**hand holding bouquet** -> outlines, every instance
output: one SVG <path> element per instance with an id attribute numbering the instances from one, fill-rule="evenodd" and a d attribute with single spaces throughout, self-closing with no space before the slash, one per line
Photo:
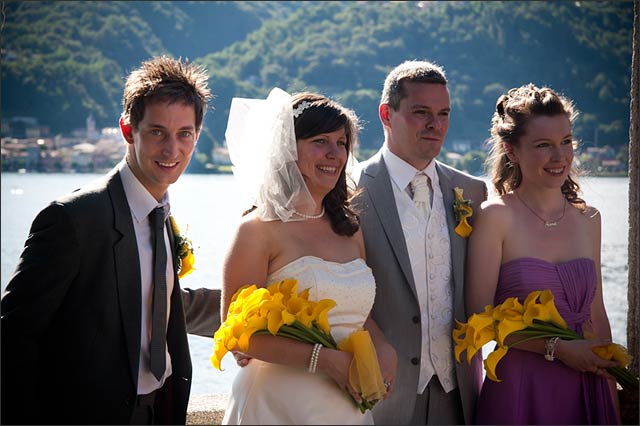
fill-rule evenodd
<path id="1" fill-rule="evenodd" d="M 455 344 L 454 351 L 456 359 L 459 363 L 461 353 L 466 351 L 469 364 L 477 351 L 485 344 L 493 340 L 497 343 L 496 348 L 483 363 L 488 379 L 500 382 L 495 372 L 497 364 L 506 354 L 509 349 L 523 342 L 535 339 L 557 337 L 564 340 L 575 340 L 585 338 L 569 328 L 555 307 L 553 295 L 550 290 L 531 292 L 522 305 L 516 297 L 506 299 L 503 303 L 493 307 L 487 305 L 484 312 L 470 316 L 467 323 L 456 322 L 453 337 Z M 595 346 L 592 351 L 601 358 L 620 362 L 619 366 L 607 368 L 607 372 L 612 375 L 624 389 L 638 389 L 638 379 L 626 367 L 632 359 L 625 348 L 615 343 L 611 343 L 605 346 Z M 523 338 L 509 345 L 504 344 L 506 337 L 512 334 L 523 336 Z"/>
<path id="2" fill-rule="evenodd" d="M 353 353 L 353 358 L 349 371 L 349 384 L 360 396 L 363 401 L 357 404 L 362 412 L 373 407 L 386 393 L 377 359 L 375 349 L 368 332 L 364 330 L 355 331 L 337 345 L 331 334 L 327 314 L 336 304 L 332 299 L 325 299 L 314 302 L 308 300 L 310 290 L 306 289 L 298 293 L 298 280 L 289 279 L 274 283 L 265 288 L 259 288 L 255 285 L 244 285 L 233 295 L 228 311 L 227 318 L 214 335 L 214 353 L 211 359 L 213 366 L 221 371 L 220 362 L 226 353 L 237 348 L 241 351 L 248 351 L 251 336 L 255 334 L 270 334 L 285 337 L 312 344 L 320 344 L 324 347 L 341 350 Z"/>

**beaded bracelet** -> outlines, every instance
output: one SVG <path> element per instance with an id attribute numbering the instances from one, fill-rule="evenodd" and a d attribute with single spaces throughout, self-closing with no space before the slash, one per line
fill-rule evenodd
<path id="1" fill-rule="evenodd" d="M 318 343 L 314 345 L 314 346 L 311 353 L 310 360 L 308 368 L 308 372 L 313 373 L 317 372 L 316 371 L 319 355 L 320 350 L 322 347 L 322 345 Z"/>
<path id="2" fill-rule="evenodd" d="M 554 361 L 554 356 L 557 342 L 559 339 L 559 337 L 555 337 L 548 339 L 545 346 L 546 352 L 544 356 L 546 360 L 550 361 Z"/>

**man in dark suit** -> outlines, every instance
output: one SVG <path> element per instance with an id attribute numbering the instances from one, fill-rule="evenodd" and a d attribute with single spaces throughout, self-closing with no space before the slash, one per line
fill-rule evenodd
<path id="1" fill-rule="evenodd" d="M 2 354 L 2 423 L 71 424 L 185 424 L 192 372 L 185 319 L 193 331 L 211 336 L 219 323 L 219 291 L 202 289 L 187 291 L 180 289 L 178 278 L 180 263 L 169 221 L 168 187 L 177 181 L 191 160 L 211 95 L 205 70 L 167 57 L 159 57 L 145 62 L 129 75 L 125 86 L 120 127 L 127 146 L 126 158 L 102 179 L 51 203 L 38 214 L 33 223 L 17 268 L 6 288 L 1 304 Z"/>
<path id="2" fill-rule="evenodd" d="M 358 185 L 362 192 L 354 202 L 360 214 L 368 264 L 376 277 L 377 290 L 372 316 L 398 355 L 397 373 L 390 397 L 376 405 L 373 411 L 376 424 L 451 424 L 472 423 L 476 399 L 482 379 L 481 368 L 476 358 L 472 366 L 455 363 L 451 342 L 454 319 L 466 321 L 463 299 L 464 271 L 467 239 L 455 231 L 458 224 L 454 211 L 455 188 L 461 189 L 464 197 L 477 207 L 487 197 L 487 190 L 484 182 L 436 161 L 449 126 L 450 100 L 444 71 L 435 64 L 422 61 L 407 61 L 393 69 L 386 78 L 379 107 L 379 116 L 384 129 L 385 143 L 379 152 L 363 163 Z"/>

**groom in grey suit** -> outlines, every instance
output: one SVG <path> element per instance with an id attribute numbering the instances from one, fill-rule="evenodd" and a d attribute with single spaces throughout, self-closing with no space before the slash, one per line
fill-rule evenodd
<path id="1" fill-rule="evenodd" d="M 421 61 L 407 61 L 394 68 L 386 78 L 379 107 L 379 116 L 384 129 L 385 143 L 378 153 L 362 164 L 358 186 L 361 190 L 354 203 L 360 214 L 368 261 L 378 285 L 372 316 L 398 355 L 397 371 L 389 398 L 377 404 L 373 411 L 376 424 L 469 424 L 473 422 L 476 400 L 482 380 L 480 359 L 476 357 L 471 365 L 455 362 L 451 335 L 454 320 L 466 321 L 463 297 L 464 273 L 467 239 L 455 231 L 457 223 L 454 211 L 454 188 L 461 188 L 464 196 L 474 208 L 487 198 L 487 189 L 483 181 L 436 161 L 449 126 L 450 100 L 444 71 L 438 65 Z M 422 210 L 417 203 L 419 186 L 427 188 L 426 205 Z M 423 184 L 419 184 L 415 176 L 421 176 Z"/>

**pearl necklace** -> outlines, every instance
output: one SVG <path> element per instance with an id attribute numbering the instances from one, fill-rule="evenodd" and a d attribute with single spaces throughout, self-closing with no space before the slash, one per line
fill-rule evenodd
<path id="1" fill-rule="evenodd" d="M 315 215 L 309 215 L 301 213 L 294 209 L 292 209 L 293 213 L 294 213 L 299 216 L 306 219 L 318 219 L 324 216 L 325 212 L 325 207 L 323 206 L 321 211 L 319 214 Z"/>
<path id="2" fill-rule="evenodd" d="M 548 221 L 543 218 L 536 213 L 533 209 L 524 202 L 518 193 L 518 191 L 514 191 L 517 197 L 524 206 L 530 211 L 539 219 L 543 222 L 545 227 L 548 228 L 557 226 L 558 222 L 563 219 L 566 211 L 567 200 L 564 198 L 563 210 L 562 215 L 557 219 L 552 221 Z"/>

